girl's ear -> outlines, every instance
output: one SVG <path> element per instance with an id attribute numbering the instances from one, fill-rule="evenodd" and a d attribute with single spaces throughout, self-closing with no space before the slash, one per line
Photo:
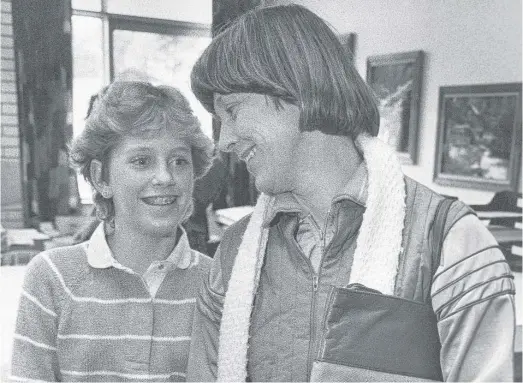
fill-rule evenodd
<path id="1" fill-rule="evenodd" d="M 90 171 L 91 181 L 96 191 L 100 193 L 105 198 L 110 198 L 114 195 L 112 189 L 103 179 L 103 166 L 102 162 L 96 159 L 92 159 L 90 166 Z"/>

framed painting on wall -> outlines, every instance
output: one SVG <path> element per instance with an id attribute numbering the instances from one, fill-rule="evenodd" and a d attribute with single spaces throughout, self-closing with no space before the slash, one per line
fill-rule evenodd
<path id="1" fill-rule="evenodd" d="M 417 147 L 419 111 L 424 51 L 413 51 L 400 53 L 372 56 L 367 59 L 367 82 L 377 98 L 380 115 L 380 130 L 379 137 L 395 148 L 403 164 L 417 164 Z"/>
<path id="2" fill-rule="evenodd" d="M 521 165 L 521 121 L 522 83 L 508 83 L 506 84 L 494 84 L 440 87 L 437 143 L 434 182 L 441 185 L 497 191 L 502 190 L 517 190 L 518 176 Z"/>
<path id="3" fill-rule="evenodd" d="M 339 38 L 344 48 L 350 52 L 351 54 L 350 58 L 354 61 L 355 56 L 356 42 L 356 33 L 346 33 L 348 34 L 343 34 L 339 36 Z"/>

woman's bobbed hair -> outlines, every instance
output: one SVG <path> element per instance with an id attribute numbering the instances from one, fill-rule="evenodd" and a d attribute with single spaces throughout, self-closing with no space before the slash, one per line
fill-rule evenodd
<path id="1" fill-rule="evenodd" d="M 102 171 L 103 177 L 107 177 L 107 167 L 113 149 L 126 137 L 149 136 L 164 129 L 173 130 L 191 147 L 194 175 L 196 179 L 203 176 L 208 170 L 212 163 L 214 151 L 213 143 L 202 131 L 199 121 L 194 114 L 187 99 L 177 89 L 167 86 L 154 86 L 148 82 L 128 81 L 117 81 L 104 88 L 95 96 L 91 99 L 84 131 L 70 144 L 69 155 L 71 165 L 80 172 L 93 188 L 93 200 L 96 207 L 98 217 L 103 220 L 111 220 L 114 216 L 114 208 L 112 198 L 105 198 L 94 188 L 94 184 L 91 178 L 91 162 L 96 159 L 102 163 Z"/>
<path id="2" fill-rule="evenodd" d="M 295 5 L 282 5 L 254 9 L 242 15 L 215 37 L 194 66 L 191 75 L 192 91 L 209 112 L 214 113 L 213 93 L 225 94 L 234 93 L 259 93 L 294 104 L 301 108 L 300 130 L 305 131 L 319 130 L 327 134 L 356 137 L 361 131 L 377 136 L 379 127 L 379 114 L 376 102 L 370 90 L 358 73 L 351 60 L 350 54 L 342 45 L 327 23 L 303 6 Z"/>

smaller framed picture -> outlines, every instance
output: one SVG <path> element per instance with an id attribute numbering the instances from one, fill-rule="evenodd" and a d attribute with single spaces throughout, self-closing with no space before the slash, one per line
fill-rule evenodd
<path id="1" fill-rule="evenodd" d="M 508 83 L 506 84 L 494 84 L 440 87 L 439 106 L 434 182 L 441 185 L 497 191 L 502 190 L 517 190 L 518 176 L 521 164 L 521 121 L 522 83 Z"/>
<path id="2" fill-rule="evenodd" d="M 350 60 L 354 60 L 355 55 L 356 43 L 356 33 L 348 33 L 346 34 L 340 35 L 339 39 L 346 50 L 348 50 L 351 54 L 350 58 L 352 59 Z"/>
<path id="3" fill-rule="evenodd" d="M 405 164 L 417 164 L 417 149 L 419 110 L 421 89 L 423 58 L 423 50 L 383 55 L 372 56 L 367 59 L 367 82 L 374 92 L 377 99 L 380 116 L 380 127 L 378 136 L 395 148 L 399 155 L 401 162 Z"/>

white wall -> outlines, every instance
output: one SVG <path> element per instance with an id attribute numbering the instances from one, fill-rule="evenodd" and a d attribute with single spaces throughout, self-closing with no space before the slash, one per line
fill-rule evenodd
<path id="1" fill-rule="evenodd" d="M 442 193 L 458 196 L 467 203 L 487 203 L 494 193 L 468 189 L 443 187 L 433 184 L 439 86 L 463 85 L 510 82 L 522 82 L 522 0 L 296 0 L 292 3 L 304 5 L 325 19 L 340 33 L 353 32 L 357 34 L 355 53 L 357 67 L 362 77 L 366 77 L 366 60 L 367 56 L 416 50 L 423 50 L 425 54 L 420 112 L 420 128 L 418 146 L 418 166 L 404 166 L 405 174 Z M 286 0 L 275 0 L 276 5 L 292 2 Z"/>

